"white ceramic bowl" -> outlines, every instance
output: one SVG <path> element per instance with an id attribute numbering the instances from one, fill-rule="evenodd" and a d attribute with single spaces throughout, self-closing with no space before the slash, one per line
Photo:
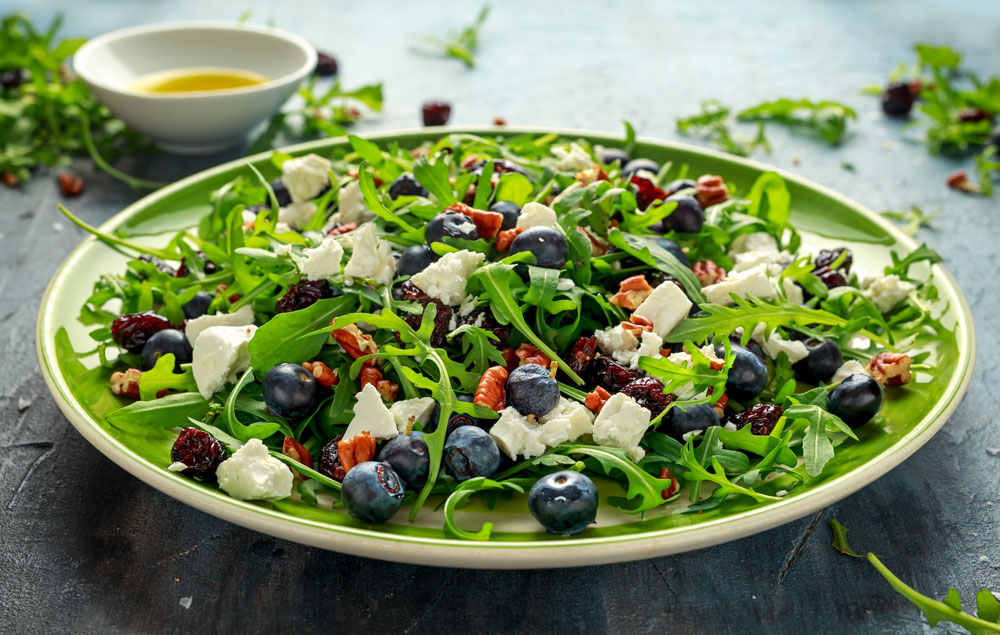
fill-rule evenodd
<path id="1" fill-rule="evenodd" d="M 316 51 L 305 39 L 276 28 L 224 22 L 185 21 L 154 24 L 122 29 L 92 39 L 78 50 L 73 61 L 74 70 L 102 103 L 132 128 L 147 135 L 168 151 L 186 154 L 203 154 L 229 148 L 243 141 L 250 130 L 276 112 L 315 67 Z M 192 67 L 220 67 L 255 72 L 270 78 L 267 82 L 249 87 L 217 91 L 178 93 L 148 93 L 129 88 L 141 77 L 151 73 Z"/>

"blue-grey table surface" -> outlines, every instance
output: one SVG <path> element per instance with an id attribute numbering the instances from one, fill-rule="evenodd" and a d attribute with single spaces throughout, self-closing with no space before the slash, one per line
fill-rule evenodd
<path id="1" fill-rule="evenodd" d="M 471 20 L 478 3 L 329 2 L 42 0 L 20 3 L 1 0 L 0 13 L 24 8 L 37 22 L 65 12 L 65 34 L 89 36 L 131 24 L 196 17 L 233 19 L 250 7 L 255 20 L 294 30 L 337 56 L 347 87 L 379 79 L 385 83 L 385 111 L 356 127 L 359 132 L 418 127 L 420 102 L 439 97 L 454 103 L 453 125 L 482 126 L 501 116 L 512 125 L 555 126 L 618 132 L 627 118 L 641 135 L 674 139 L 674 117 L 693 112 L 701 99 L 716 98 L 738 107 L 781 96 L 839 99 L 860 113 L 842 147 L 833 150 L 805 136 L 772 128 L 773 153 L 759 158 L 839 190 L 876 210 L 921 207 L 943 211 L 918 237 L 942 253 L 973 309 L 979 338 L 978 366 L 968 395 L 944 428 L 912 458 L 868 487 L 819 513 L 741 540 L 681 555 L 600 567 L 529 571 L 485 571 L 407 566 L 328 552 L 264 536 L 196 511 L 138 481 L 93 449 L 68 423 L 46 391 L 35 359 L 34 326 L 40 298 L 54 269 L 85 235 L 61 219 L 55 205 L 62 200 L 50 172 L 19 189 L 0 188 L 0 597 L 0 632 L 314 631 L 350 630 L 427 633 L 449 631 L 888 633 L 929 631 L 925 619 L 868 565 L 832 551 L 828 519 L 836 517 L 851 528 L 854 542 L 879 554 L 900 577 L 931 596 L 942 597 L 951 585 L 963 592 L 967 610 L 978 587 L 1000 588 L 1000 401 L 997 397 L 999 200 L 967 197 L 944 188 L 945 175 L 968 162 L 929 156 L 921 143 L 905 140 L 899 125 L 882 117 L 873 98 L 859 94 L 859 87 L 881 82 L 898 61 L 910 58 L 913 41 L 951 43 L 982 74 L 1000 73 L 1000 4 L 993 2 L 583 2 L 575 0 L 496 2 L 482 35 L 478 68 L 412 52 L 411 34 L 438 33 Z M 81 161 L 75 168 L 86 181 L 86 194 L 70 203 L 80 217 L 97 225 L 140 196 Z M 236 151 L 218 156 L 124 161 L 120 167 L 168 181 L 238 156 Z"/>

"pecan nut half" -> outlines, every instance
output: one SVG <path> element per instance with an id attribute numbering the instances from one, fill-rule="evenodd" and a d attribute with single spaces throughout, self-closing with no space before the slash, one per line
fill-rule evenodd
<path id="1" fill-rule="evenodd" d="M 125 371 L 117 371 L 113 373 L 110 378 L 110 387 L 112 392 L 117 395 L 131 398 L 136 400 L 140 399 L 139 380 L 144 371 L 132 368 Z"/>
<path id="2" fill-rule="evenodd" d="M 696 197 L 703 207 L 707 207 L 724 202 L 729 199 L 729 193 L 721 176 L 706 174 L 698 178 L 696 182 Z"/>
<path id="3" fill-rule="evenodd" d="M 473 403 L 487 407 L 499 412 L 505 407 L 505 389 L 508 373 L 504 367 L 494 366 L 484 372 L 480 380 L 474 395 Z"/>
<path id="4" fill-rule="evenodd" d="M 313 460 L 311 455 L 304 446 L 292 437 L 286 437 L 283 442 L 282 453 L 287 456 L 309 468 L 313 468 Z"/>
<path id="5" fill-rule="evenodd" d="M 372 339 L 371 335 L 362 333 L 356 324 L 350 324 L 346 326 L 338 329 L 331 332 L 331 337 L 337 341 L 352 358 L 357 359 L 366 355 L 378 353 L 378 347 Z M 364 363 L 367 365 L 373 365 L 377 362 L 377 358 L 373 358 Z"/>
<path id="6" fill-rule="evenodd" d="M 535 346 L 528 343 L 522 343 L 515 352 L 516 357 L 520 360 L 518 365 L 533 364 L 537 364 L 549 369 L 552 360 Z"/>
<path id="7" fill-rule="evenodd" d="M 647 282 L 644 274 L 640 274 L 622 280 L 619 284 L 619 291 L 609 299 L 610 303 L 621 307 L 629 311 L 633 311 L 646 300 L 653 291 L 653 287 Z"/>
<path id="8" fill-rule="evenodd" d="M 870 359 L 866 365 L 866 370 L 879 384 L 899 386 L 907 384 L 911 378 L 910 366 L 912 362 L 910 356 L 900 353 L 882 352 Z"/>
<path id="9" fill-rule="evenodd" d="M 703 287 L 718 283 L 726 279 L 727 271 L 712 261 L 697 261 L 692 266 L 692 270 L 695 275 Z"/>
<path id="10" fill-rule="evenodd" d="M 317 381 L 321 385 L 325 387 L 331 387 L 339 383 L 339 377 L 336 371 L 330 368 L 324 363 L 320 361 L 304 362 L 302 365 Z"/>
<path id="11" fill-rule="evenodd" d="M 376 440 L 371 437 L 369 431 L 363 431 L 362 433 L 348 440 L 340 440 L 337 445 L 338 457 L 345 474 L 358 464 L 372 460 L 375 455 L 376 444 Z"/>

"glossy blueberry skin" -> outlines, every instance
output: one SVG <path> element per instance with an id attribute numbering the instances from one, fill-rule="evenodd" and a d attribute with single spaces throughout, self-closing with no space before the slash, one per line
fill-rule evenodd
<path id="1" fill-rule="evenodd" d="M 537 266 L 546 268 L 559 269 L 565 264 L 568 256 L 568 244 L 566 238 L 560 231 L 547 227 L 537 226 L 529 228 L 520 234 L 512 241 L 509 251 L 509 255 L 527 251 L 531 252 L 535 257 Z"/>
<path id="2" fill-rule="evenodd" d="M 729 397 L 740 403 L 750 401 L 759 395 L 767 385 L 768 375 L 767 367 L 763 360 L 746 348 L 734 343 L 731 348 L 735 358 L 726 383 L 726 392 Z M 716 355 L 722 359 L 724 355 L 724 350 L 722 346 L 716 345 Z"/>
<path id="3" fill-rule="evenodd" d="M 503 221 L 501 225 L 500 231 L 512 229 L 516 226 L 517 221 L 521 211 L 521 207 L 514 203 L 509 201 L 496 201 L 489 207 L 489 211 L 497 212 L 503 215 Z"/>
<path id="4" fill-rule="evenodd" d="M 389 188 L 388 192 L 390 197 L 395 200 L 400 196 L 412 196 L 427 197 L 429 192 L 419 183 L 411 173 L 403 173 L 393 181 Z"/>
<path id="5" fill-rule="evenodd" d="M 312 412 L 318 400 L 320 388 L 314 376 L 300 365 L 291 363 L 283 363 L 274 367 L 266 374 L 263 384 L 263 399 L 268 410 L 275 415 L 291 420 L 302 419 Z"/>
<path id="6" fill-rule="evenodd" d="M 422 438 L 422 432 L 409 435 L 401 435 L 389 440 L 379 453 L 378 460 L 390 465 L 410 489 L 420 489 L 426 482 L 429 471 L 429 450 Z"/>
<path id="7" fill-rule="evenodd" d="M 279 206 L 284 207 L 290 205 L 292 201 L 291 196 L 288 189 L 280 178 L 274 180 L 270 183 L 272 190 L 273 190 Z M 270 206 L 270 201 L 265 201 L 265 205 L 268 209 Z"/>
<path id="8" fill-rule="evenodd" d="M 425 228 L 425 236 L 427 244 L 430 245 L 435 242 L 442 242 L 445 236 L 470 240 L 478 239 L 478 233 L 474 224 L 470 218 L 462 214 L 451 212 L 442 212 L 429 221 Z"/>
<path id="9" fill-rule="evenodd" d="M 762 361 L 764 360 L 764 354 L 762 348 L 757 342 L 750 340 L 745 347 L 752 353 Z M 740 345 L 740 336 L 734 336 L 729 339 L 733 345 Z M 717 351 L 722 350 L 717 347 Z M 721 354 L 717 353 L 721 358 Z"/>
<path id="10" fill-rule="evenodd" d="M 487 432 L 476 426 L 463 426 L 458 428 L 448 436 L 444 445 L 443 460 L 450 474 L 459 481 L 463 481 L 480 476 L 488 478 L 496 472 L 500 462 L 500 454 L 495 442 Z"/>
<path id="11" fill-rule="evenodd" d="M 557 381 L 549 376 L 549 371 L 539 364 L 525 364 L 518 367 L 511 372 L 506 383 L 506 393 L 508 405 L 515 407 L 520 414 L 540 416 L 546 414 L 557 404 L 559 397 L 559 390 Z"/>
<path id="12" fill-rule="evenodd" d="M 448 429 L 446 433 L 446 437 L 459 427 L 471 425 L 480 427 L 484 427 L 484 422 L 478 418 L 467 414 L 453 411 L 450 415 L 448 421 Z M 432 413 L 427 423 L 424 427 L 427 432 L 431 432 L 435 430 L 440 419 L 440 403 L 435 403 Z M 456 395 L 457 400 L 467 403 L 473 403 L 473 396 L 469 395 Z"/>
<path id="13" fill-rule="evenodd" d="M 405 484 L 391 466 L 383 462 L 368 461 L 355 466 L 349 470 L 342 483 L 341 496 L 349 514 L 365 523 L 380 524 L 390 519 L 399 509 L 403 501 Z"/>
<path id="14" fill-rule="evenodd" d="M 428 245 L 414 245 L 403 251 L 398 260 L 396 274 L 398 276 L 411 276 L 416 274 L 425 269 L 431 264 L 439 258 Z"/>
<path id="15" fill-rule="evenodd" d="M 195 295 L 189 302 L 181 307 L 187 319 L 194 319 L 206 314 L 211 303 L 214 299 L 212 295 L 204 291 L 198 291 Z"/>
<path id="16" fill-rule="evenodd" d="M 528 504 L 532 515 L 549 533 L 568 535 L 579 534 L 595 521 L 598 504 L 598 491 L 592 480 L 584 474 L 570 470 L 564 470 L 547 475 L 538 480 L 529 491 Z"/>
<path id="17" fill-rule="evenodd" d="M 831 378 L 843 362 L 841 350 L 837 344 L 830 340 L 821 340 L 814 338 L 809 338 L 804 343 L 809 352 L 808 356 L 792 366 L 798 380 L 816 385 Z"/>
<path id="18" fill-rule="evenodd" d="M 628 153 L 621 149 L 615 148 L 604 148 L 598 157 L 603 164 L 610 165 L 617 161 L 619 162 L 621 166 L 625 166 L 629 163 L 631 159 Z"/>
<path id="19" fill-rule="evenodd" d="M 696 181 L 689 179 L 676 179 L 668 184 L 664 189 L 666 191 L 670 194 L 673 194 L 681 190 L 696 187 Z"/>
<path id="20" fill-rule="evenodd" d="M 677 206 L 669 216 L 656 226 L 658 231 L 671 230 L 684 233 L 696 233 L 700 231 L 704 223 L 704 212 L 702 206 L 695 197 L 687 195 L 672 195 L 665 198 L 665 203 L 676 202 Z"/>
<path id="21" fill-rule="evenodd" d="M 674 241 L 666 238 L 657 238 L 655 241 L 659 246 L 673 255 L 685 266 L 690 267 L 690 262 L 681 245 Z"/>
<path id="22" fill-rule="evenodd" d="M 659 427 L 663 432 L 676 439 L 681 440 L 684 434 L 691 432 L 704 430 L 713 425 L 720 425 L 720 420 L 711 404 L 700 404 L 682 409 L 678 407 L 671 408 L 669 412 L 665 415 Z"/>
<path id="23" fill-rule="evenodd" d="M 157 360 L 164 355 L 172 353 L 175 357 L 175 364 L 174 371 L 179 373 L 181 364 L 190 363 L 192 359 L 192 348 L 188 342 L 186 335 L 181 331 L 174 329 L 165 329 L 155 333 L 149 337 L 142 350 L 142 362 L 144 370 L 152 369 Z"/>
<path id="24" fill-rule="evenodd" d="M 639 170 L 646 170 L 654 174 L 658 173 L 660 168 L 659 164 L 651 160 L 643 158 L 639 158 L 628 161 L 622 168 L 622 177 L 629 177 Z"/>
<path id="25" fill-rule="evenodd" d="M 846 424 L 852 428 L 860 427 L 872 419 L 881 409 L 884 398 L 883 390 L 876 380 L 866 374 L 854 374 L 849 376 L 840 384 L 831 390 L 827 398 L 827 409 L 842 419 Z"/>

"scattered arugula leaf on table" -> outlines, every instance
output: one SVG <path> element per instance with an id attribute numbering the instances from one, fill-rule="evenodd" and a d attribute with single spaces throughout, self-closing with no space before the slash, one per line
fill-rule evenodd
<path id="1" fill-rule="evenodd" d="M 899 228 L 906 235 L 910 237 L 915 237 L 921 227 L 930 227 L 930 221 L 940 214 L 941 210 L 939 209 L 929 213 L 924 212 L 920 206 L 914 205 L 908 210 L 890 210 L 881 212 L 881 215 L 892 220 L 903 223 Z"/>
<path id="2" fill-rule="evenodd" d="M 490 12 L 490 6 L 485 4 L 478 14 L 473 23 L 456 32 L 449 33 L 446 39 L 442 40 L 432 36 L 423 36 L 418 39 L 433 48 L 441 51 L 443 55 L 461 60 L 467 67 L 472 68 L 476 65 L 475 55 L 478 44 L 480 31 Z"/>

